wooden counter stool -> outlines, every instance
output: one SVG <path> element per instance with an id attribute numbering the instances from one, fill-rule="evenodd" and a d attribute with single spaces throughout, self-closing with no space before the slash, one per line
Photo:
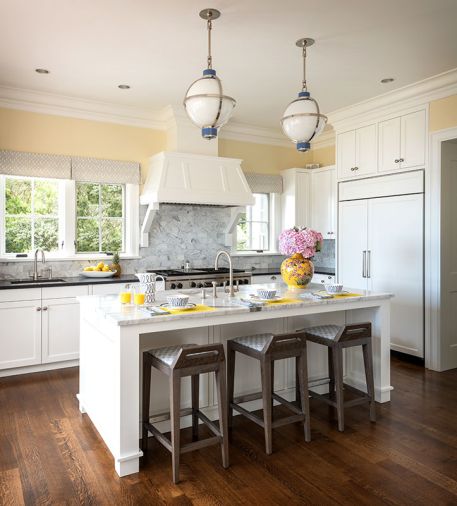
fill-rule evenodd
<path id="1" fill-rule="evenodd" d="M 284 425 L 297 422 L 304 422 L 305 441 L 311 441 L 309 410 L 309 403 L 306 344 L 304 333 L 281 334 L 277 335 L 267 333 L 255 335 L 238 337 L 227 341 L 228 393 L 228 399 L 229 427 L 232 427 L 233 409 L 239 413 L 264 428 L 265 436 L 265 448 L 268 455 L 272 454 L 272 429 Z M 235 360 L 235 351 L 260 361 L 262 392 L 234 398 Z M 296 364 L 298 383 L 296 387 L 298 401 L 297 406 L 274 393 L 274 361 L 296 357 Z M 239 404 L 261 398 L 263 402 L 263 418 L 258 417 L 244 408 Z M 292 411 L 293 415 L 273 420 L 273 400 L 277 401 Z"/>
<path id="2" fill-rule="evenodd" d="M 147 450 L 148 431 L 152 433 L 161 444 L 172 453 L 173 483 L 179 483 L 179 466 L 180 454 L 199 449 L 216 444 L 220 444 L 222 451 L 222 462 L 224 469 L 229 466 L 227 423 L 225 365 L 225 357 L 223 344 L 199 345 L 193 345 L 173 346 L 150 350 L 143 353 L 143 396 L 142 411 L 143 415 L 142 446 L 143 451 Z M 152 366 L 169 376 L 170 388 L 170 403 L 171 441 L 149 422 L 150 405 L 151 371 Z M 218 395 L 219 426 L 207 418 L 199 409 L 199 374 L 215 372 Z M 180 410 L 181 377 L 191 376 L 191 385 L 192 408 Z M 180 417 L 192 414 L 192 435 L 193 442 L 180 446 Z M 210 429 L 214 436 L 198 441 L 198 425 L 200 419 Z"/>
<path id="3" fill-rule="evenodd" d="M 329 387 L 328 397 L 311 391 L 312 398 L 318 398 L 337 409 L 338 423 L 338 431 L 344 431 L 344 408 L 368 402 L 370 406 L 370 418 L 371 422 L 376 422 L 376 414 L 374 394 L 374 382 L 371 333 L 371 323 L 362 323 L 343 326 L 331 325 L 322 325 L 305 329 L 306 340 L 314 342 L 328 347 Z M 362 345 L 367 389 L 367 394 L 348 385 L 344 385 L 343 378 L 343 348 Z M 344 402 L 344 388 L 359 394 L 357 398 Z"/>

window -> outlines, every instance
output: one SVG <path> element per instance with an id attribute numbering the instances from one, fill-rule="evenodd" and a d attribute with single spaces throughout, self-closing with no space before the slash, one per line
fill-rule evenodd
<path id="1" fill-rule="evenodd" d="M 78 183 L 76 185 L 76 252 L 80 253 L 124 251 L 124 186 L 117 184 Z"/>
<path id="2" fill-rule="evenodd" d="M 12 177 L 4 177 L 3 185 L 4 189 L 4 205 L 2 210 L 5 233 L 2 238 L 1 250 L 7 254 L 29 253 L 40 247 L 46 251 L 57 251 L 59 247 L 59 199 L 60 187 L 58 181 L 45 179 Z"/>
<path id="3" fill-rule="evenodd" d="M 270 232 L 271 226 L 270 213 L 270 194 L 266 193 L 254 193 L 255 205 L 245 207 L 247 212 L 243 213 L 237 225 L 236 234 L 236 247 L 237 251 L 262 251 L 270 249 Z"/>

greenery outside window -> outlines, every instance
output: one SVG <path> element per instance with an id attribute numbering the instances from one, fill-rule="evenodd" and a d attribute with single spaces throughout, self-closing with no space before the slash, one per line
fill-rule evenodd
<path id="1" fill-rule="evenodd" d="M 255 204 L 251 206 L 247 206 L 245 213 L 243 213 L 237 225 L 236 234 L 236 247 L 237 251 L 257 251 L 262 252 L 270 249 L 271 210 L 270 194 L 266 193 L 253 193 L 255 200 Z"/>
<path id="2" fill-rule="evenodd" d="M 51 252 L 58 251 L 59 247 L 59 200 L 60 186 L 59 181 L 44 179 L 8 176 L 4 178 L 4 203 L 3 207 L 4 227 L 5 232 L 2 236 L 1 250 L 7 254 L 29 253 L 38 248 Z"/>
<path id="3" fill-rule="evenodd" d="M 124 215 L 124 185 L 116 184 L 105 184 L 76 182 L 76 253 L 83 253 L 124 251 L 125 220 Z"/>

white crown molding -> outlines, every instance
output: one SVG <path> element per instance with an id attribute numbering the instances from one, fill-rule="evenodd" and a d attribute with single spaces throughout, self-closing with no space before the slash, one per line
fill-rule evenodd
<path id="1" fill-rule="evenodd" d="M 113 123 L 146 128 L 159 129 L 163 130 L 166 126 L 161 118 L 161 112 L 144 110 L 140 108 L 98 101 L 48 93 L 47 92 L 0 86 L 0 107 L 22 110 L 32 112 L 62 116 L 95 121 Z"/>
<path id="2" fill-rule="evenodd" d="M 288 140 L 280 130 L 280 129 L 269 128 L 241 123 L 232 120 L 220 129 L 220 138 L 223 139 L 234 140 L 246 142 L 273 145 L 283 147 L 293 147 L 292 142 Z"/>
<path id="3" fill-rule="evenodd" d="M 329 122 L 335 130 L 341 130 L 346 127 L 355 122 L 361 123 L 366 120 L 372 120 L 375 116 L 379 117 L 398 112 L 399 108 L 404 109 L 425 105 L 432 101 L 440 99 L 452 95 L 457 94 L 457 68 L 437 75 L 372 98 L 335 111 L 328 114 Z"/>

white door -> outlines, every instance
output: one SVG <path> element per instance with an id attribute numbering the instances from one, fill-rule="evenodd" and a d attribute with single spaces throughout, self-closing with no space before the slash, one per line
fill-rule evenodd
<path id="1" fill-rule="evenodd" d="M 335 209 L 336 205 L 335 184 L 335 169 L 329 169 L 311 173 L 311 218 L 310 227 L 322 233 L 324 239 L 335 239 Z"/>
<path id="2" fill-rule="evenodd" d="M 358 177 L 376 173 L 377 169 L 377 148 L 376 125 L 374 124 L 356 130 L 356 139 L 355 143 L 356 149 L 354 173 L 353 175 Z"/>
<path id="3" fill-rule="evenodd" d="M 350 201 L 340 202 L 339 206 L 338 239 L 338 280 L 345 285 L 345 287 L 357 289 L 367 289 L 367 284 L 365 263 L 367 252 L 367 200 Z"/>
<path id="4" fill-rule="evenodd" d="M 0 304 L 0 369 L 5 369 L 33 365 L 41 363 L 41 312 L 40 301 L 36 301 L 28 301 L 6 302 Z"/>
<path id="5" fill-rule="evenodd" d="M 440 306 L 440 329 L 441 343 L 440 350 L 441 362 L 440 367 L 442 371 L 457 367 L 457 222 L 456 218 L 457 214 L 457 138 L 453 141 L 446 141 L 441 144 L 442 165 L 441 176 L 441 279 Z"/>
<path id="6" fill-rule="evenodd" d="M 400 147 L 401 139 L 401 118 L 397 117 L 392 119 L 380 122 L 378 126 L 379 151 L 378 158 L 378 168 L 380 172 L 388 172 L 397 170 L 401 168 L 400 165 L 401 151 Z"/>
<path id="7" fill-rule="evenodd" d="M 43 299 L 42 304 L 42 362 L 47 363 L 78 359 L 79 357 L 79 304 L 77 300 L 73 298 L 63 298 L 59 299 Z"/>
<path id="8" fill-rule="evenodd" d="M 420 166 L 424 166 L 425 162 L 426 128 L 426 112 L 423 110 L 412 113 L 401 117 L 401 160 L 400 165 L 402 169 Z"/>
<path id="9" fill-rule="evenodd" d="M 424 357 L 424 330 L 423 229 L 423 194 L 407 195 L 370 199 L 368 205 L 368 287 L 374 291 L 381 292 L 392 292 L 394 296 L 391 302 L 391 349 L 420 357 Z"/>
<path id="10" fill-rule="evenodd" d="M 356 138 L 355 129 L 347 132 L 337 135 L 337 156 L 338 178 L 342 178 L 355 177 L 354 168 L 356 165 L 355 152 L 356 154 Z"/>

